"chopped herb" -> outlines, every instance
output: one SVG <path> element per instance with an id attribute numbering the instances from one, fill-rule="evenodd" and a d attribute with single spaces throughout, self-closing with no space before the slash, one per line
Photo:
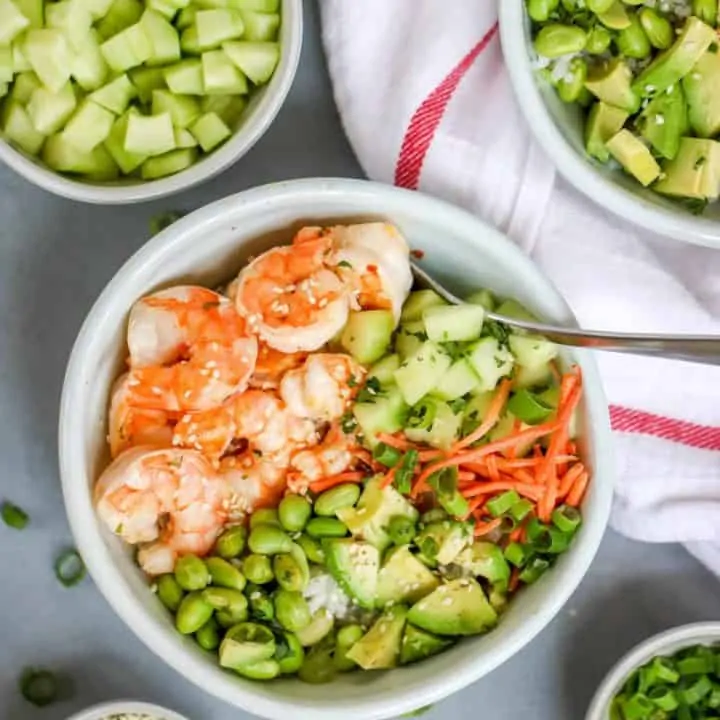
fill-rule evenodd
<path id="1" fill-rule="evenodd" d="M 508 338 L 510 333 L 509 329 L 500 323 L 492 320 L 485 320 L 483 327 L 483 334 L 495 338 L 502 344 L 507 344 Z"/>
<path id="2" fill-rule="evenodd" d="M 38 707 L 42 707 L 51 704 L 57 699 L 58 693 L 58 685 L 57 680 L 53 673 L 43 669 L 29 668 L 24 670 L 20 678 L 19 683 L 20 690 L 24 698 L 29 702 Z"/>
<path id="3" fill-rule="evenodd" d="M 698 169 L 702 167 L 706 162 L 706 158 L 705 156 L 701 156 L 699 157 L 698 157 L 694 164 L 694 169 Z"/>
<path id="4" fill-rule="evenodd" d="M 692 214 L 697 215 L 702 215 L 709 203 L 708 199 L 686 198 L 678 199 L 678 203 L 681 205 Z"/>
<path id="5" fill-rule="evenodd" d="M 77 550 L 71 549 L 62 553 L 57 559 L 55 563 L 55 573 L 58 580 L 66 587 L 71 587 L 79 583 L 85 577 L 86 569 L 83 561 Z"/>
<path id="6" fill-rule="evenodd" d="M 441 343 L 442 350 L 450 356 L 453 361 L 456 361 L 465 357 L 467 353 L 468 346 L 472 343 L 452 342 Z"/>
<path id="7" fill-rule="evenodd" d="M 397 467 L 394 480 L 394 485 L 398 492 L 404 495 L 409 494 L 412 488 L 412 479 L 418 460 L 418 450 L 411 449 L 405 453 Z"/>
<path id="8" fill-rule="evenodd" d="M 404 334 L 408 336 L 414 337 L 423 342 L 427 341 L 428 337 L 427 333 L 423 331 L 411 332 L 407 332 L 407 330 L 403 330 Z"/>
<path id="9" fill-rule="evenodd" d="M 25 528 L 29 521 L 29 516 L 19 507 L 9 502 L 4 502 L 0 510 L 3 522 L 9 527 L 19 530 L 21 530 Z"/>
<path id="10" fill-rule="evenodd" d="M 505 363 L 504 359 L 496 355 L 495 354 L 494 359 L 496 366 L 498 369 L 502 368 Z"/>
<path id="11" fill-rule="evenodd" d="M 465 408 L 467 404 L 468 400 L 464 397 L 460 397 L 448 402 L 449 407 L 450 407 L 454 414 L 458 414 L 462 412 Z"/>
<path id="12" fill-rule="evenodd" d="M 357 399 L 358 402 L 374 402 L 376 398 L 382 395 L 382 391 L 380 381 L 375 377 L 369 377 L 363 387 L 358 394 Z"/>
<path id="13" fill-rule="evenodd" d="M 340 417 L 340 423 L 342 431 L 346 434 L 352 434 L 357 427 L 357 421 L 352 413 L 348 411 Z"/>
<path id="14" fill-rule="evenodd" d="M 712 43 L 709 47 L 709 52 L 714 53 L 712 54 L 717 54 L 719 48 L 718 43 Z"/>
<path id="15" fill-rule="evenodd" d="M 348 268 L 352 269 L 352 267 L 351 263 L 346 260 L 343 260 L 338 263 L 338 267 Z"/>
<path id="16" fill-rule="evenodd" d="M 357 386 L 357 380 L 355 376 L 351 375 L 348 381 L 348 386 L 349 388 L 353 388 Z"/>
<path id="17" fill-rule="evenodd" d="M 184 216 L 186 214 L 181 211 L 170 211 L 168 212 L 162 213 L 151 218 L 150 224 L 151 234 L 156 235 Z"/>

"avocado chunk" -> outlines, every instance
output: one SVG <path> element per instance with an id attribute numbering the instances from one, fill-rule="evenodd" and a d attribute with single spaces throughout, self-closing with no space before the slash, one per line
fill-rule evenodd
<path id="1" fill-rule="evenodd" d="M 448 582 L 440 587 L 411 607 L 407 615 L 408 621 L 424 630 L 440 635 L 470 635 L 479 634 L 486 631 L 497 623 L 497 613 L 488 600 L 482 588 L 473 578 L 463 578 Z"/>
<path id="2" fill-rule="evenodd" d="M 391 603 L 415 602 L 431 592 L 439 585 L 439 581 L 426 566 L 413 555 L 406 546 L 400 546 L 389 552 L 379 572 L 377 586 L 377 607 L 384 607 Z"/>
<path id="3" fill-rule="evenodd" d="M 681 137 L 687 133 L 689 126 L 687 108 L 684 95 L 680 84 L 676 83 L 665 91 L 656 96 L 651 100 L 643 111 L 638 121 L 638 128 L 641 134 L 663 158 L 672 160 L 677 154 Z"/>
<path id="4" fill-rule="evenodd" d="M 323 544 L 327 568 L 330 573 L 347 594 L 354 598 L 361 607 L 370 608 L 375 606 L 379 565 L 379 550 L 369 543 L 346 538 L 326 540 Z"/>
<path id="5" fill-rule="evenodd" d="M 472 542 L 472 533 L 469 525 L 461 522 L 446 520 L 428 524 L 417 536 L 415 542 L 425 560 L 430 564 L 445 565 L 452 563 L 462 550 Z"/>
<path id="6" fill-rule="evenodd" d="M 474 576 L 483 578 L 499 589 L 507 588 L 510 576 L 510 568 L 500 547 L 491 542 L 477 541 L 465 549 L 456 557 L 454 564 L 459 566 Z"/>
<path id="7" fill-rule="evenodd" d="M 720 93 L 718 89 L 720 85 L 720 53 L 716 50 L 715 52 L 709 51 L 704 54 L 689 73 L 683 78 L 682 83 L 689 109 L 689 123 L 697 137 L 706 138 L 712 137 L 720 133 Z"/>
<path id="8" fill-rule="evenodd" d="M 452 644 L 451 640 L 433 634 L 407 623 L 403 634 L 400 657 L 400 664 L 404 665 L 425 659 L 441 652 Z"/>
<path id="9" fill-rule="evenodd" d="M 373 478 L 367 484 L 355 508 L 344 508 L 336 513 L 338 518 L 347 525 L 352 535 L 365 540 L 381 551 L 392 543 L 385 529 L 393 516 L 403 516 L 416 523 L 419 514 L 417 510 L 399 493 L 391 486 L 381 487 L 381 478 Z"/>
<path id="10" fill-rule="evenodd" d="M 586 125 L 585 144 L 586 150 L 589 155 L 604 163 L 610 159 L 610 155 L 605 143 L 610 139 L 622 128 L 629 116 L 627 111 L 599 100 L 590 109 Z"/>
<path id="11" fill-rule="evenodd" d="M 632 88 L 632 72 L 626 63 L 617 58 L 607 62 L 603 63 L 592 69 L 588 74 L 585 86 L 594 96 L 608 104 L 634 114 L 640 107 L 640 98 Z"/>
<path id="12" fill-rule="evenodd" d="M 674 160 L 666 162 L 663 167 L 663 177 L 652 187 L 655 191 L 669 196 L 711 200 L 718 198 L 720 185 L 720 143 L 710 139 L 682 138 L 679 151 Z"/>
<path id="13" fill-rule="evenodd" d="M 607 146 L 610 153 L 623 167 L 627 173 L 631 174 L 644 186 L 650 185 L 660 174 L 660 167 L 646 146 L 628 130 L 623 129 L 607 142 Z"/>
<path id="14" fill-rule="evenodd" d="M 633 84 L 633 89 L 638 96 L 653 96 L 664 91 L 679 81 L 690 72 L 712 43 L 718 41 L 714 29 L 694 16 L 690 16 L 687 20 L 681 34 L 670 48 L 662 53 L 642 71 Z"/>
<path id="15" fill-rule="evenodd" d="M 407 610 L 400 606 L 395 606 L 383 613 L 366 634 L 358 640 L 346 654 L 347 658 L 353 661 L 365 670 L 396 668 L 400 656 L 403 631 L 406 621 Z"/>

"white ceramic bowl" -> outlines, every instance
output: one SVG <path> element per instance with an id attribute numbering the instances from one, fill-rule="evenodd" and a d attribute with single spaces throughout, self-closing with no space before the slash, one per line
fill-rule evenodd
<path id="1" fill-rule="evenodd" d="M 231 703 L 267 718 L 303 720 L 381 720 L 430 704 L 470 684 L 515 654 L 549 623 L 580 582 L 595 555 L 608 519 L 612 490 L 611 448 L 607 408 L 593 360 L 583 353 L 568 355 L 583 367 L 586 391 L 582 411 L 582 449 L 595 478 L 584 505 L 585 522 L 574 546 L 542 580 L 519 595 L 496 630 L 486 636 L 464 641 L 448 652 L 417 665 L 384 673 L 351 673 L 328 685 L 315 686 L 288 679 L 267 684 L 253 683 L 223 670 L 190 639 L 178 635 L 167 612 L 150 592 L 127 547 L 102 528 L 93 510 L 91 487 L 108 460 L 105 438 L 108 394 L 126 353 L 124 333 L 128 310 L 137 298 L 159 287 L 191 280 L 213 286 L 234 276 L 245 259 L 272 245 L 290 241 L 292 230 L 303 225 L 385 218 L 397 224 L 415 247 L 425 251 L 424 265 L 459 290 L 488 286 L 502 295 L 513 295 L 541 315 L 560 322 L 575 323 L 571 311 L 552 285 L 518 248 L 470 214 L 421 194 L 359 180 L 297 180 L 266 186 L 220 200 L 180 220 L 153 239 L 125 264 L 101 295 L 83 325 L 69 361 L 62 398 L 59 435 L 60 463 L 65 503 L 77 545 L 99 589 L 126 623 L 159 657 L 202 688 Z"/>
<path id="2" fill-rule="evenodd" d="M 670 629 L 648 639 L 634 648 L 621 659 L 609 672 L 602 682 L 593 699 L 584 720 L 610 720 L 609 712 L 611 702 L 629 676 L 636 669 L 659 655 L 671 655 L 683 648 L 701 644 L 711 644 L 720 642 L 720 622 L 700 622 Z"/>
<path id="3" fill-rule="evenodd" d="M 134 701 L 121 700 L 103 703 L 93 706 L 71 716 L 66 720 L 104 720 L 120 714 L 128 714 L 147 715 L 149 720 L 188 720 L 188 718 L 168 709 L 157 705 Z"/>
<path id="4" fill-rule="evenodd" d="M 51 192 L 74 200 L 97 204 L 118 204 L 142 202 L 174 194 L 206 181 L 232 165 L 249 151 L 268 129 L 288 95 L 297 70 L 303 39 L 303 0 L 282 0 L 281 7 L 282 17 L 280 31 L 281 57 L 271 81 L 255 93 L 238 123 L 231 138 L 216 150 L 200 159 L 190 167 L 174 175 L 151 181 L 129 178 L 110 183 L 94 183 L 72 178 L 52 171 L 39 160 L 16 149 L 0 138 L 0 160 L 31 182 Z"/>
<path id="5" fill-rule="evenodd" d="M 620 169 L 613 169 L 591 160 L 584 152 L 582 115 L 576 106 L 563 103 L 549 84 L 540 80 L 533 68 L 529 18 L 526 13 L 524 0 L 502 0 L 499 6 L 501 37 L 504 55 L 517 100 L 536 139 L 567 180 L 595 202 L 622 217 L 655 232 L 675 239 L 713 247 L 720 247 L 720 204 L 710 205 L 703 216 L 696 216 L 663 197 L 644 188 Z"/>

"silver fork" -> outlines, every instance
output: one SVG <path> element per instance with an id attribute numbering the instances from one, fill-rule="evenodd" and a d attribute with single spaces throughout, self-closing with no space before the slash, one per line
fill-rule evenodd
<path id="1" fill-rule="evenodd" d="M 548 339 L 559 344 L 605 351 L 669 358 L 712 365 L 720 365 L 720 336 L 704 335 L 675 335 L 618 333 L 602 331 L 589 331 L 577 328 L 563 327 L 516 319 L 488 311 L 485 317 L 509 326 L 526 330 L 543 335 Z M 462 300 L 449 291 L 415 263 L 411 261 L 412 272 L 416 285 L 433 290 L 450 304 L 463 304 Z"/>

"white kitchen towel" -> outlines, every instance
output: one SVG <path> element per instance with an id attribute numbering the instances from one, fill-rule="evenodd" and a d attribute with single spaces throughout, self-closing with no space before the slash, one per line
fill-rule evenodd
<path id="1" fill-rule="evenodd" d="M 434 194 L 464 207 L 503 230 L 542 266 L 571 304 L 581 323 L 588 328 L 642 331 L 720 333 L 720 253 L 651 236 L 595 206 L 556 177 L 552 164 L 534 143 L 513 95 L 503 64 L 497 24 L 497 0 L 320 0 L 324 41 L 336 100 L 345 130 L 363 168 L 370 178 Z M 612 525 L 626 535 L 649 541 L 680 541 L 720 576 L 720 368 L 661 360 L 598 353 L 598 361 L 609 400 L 618 456 L 618 479 Z"/>

